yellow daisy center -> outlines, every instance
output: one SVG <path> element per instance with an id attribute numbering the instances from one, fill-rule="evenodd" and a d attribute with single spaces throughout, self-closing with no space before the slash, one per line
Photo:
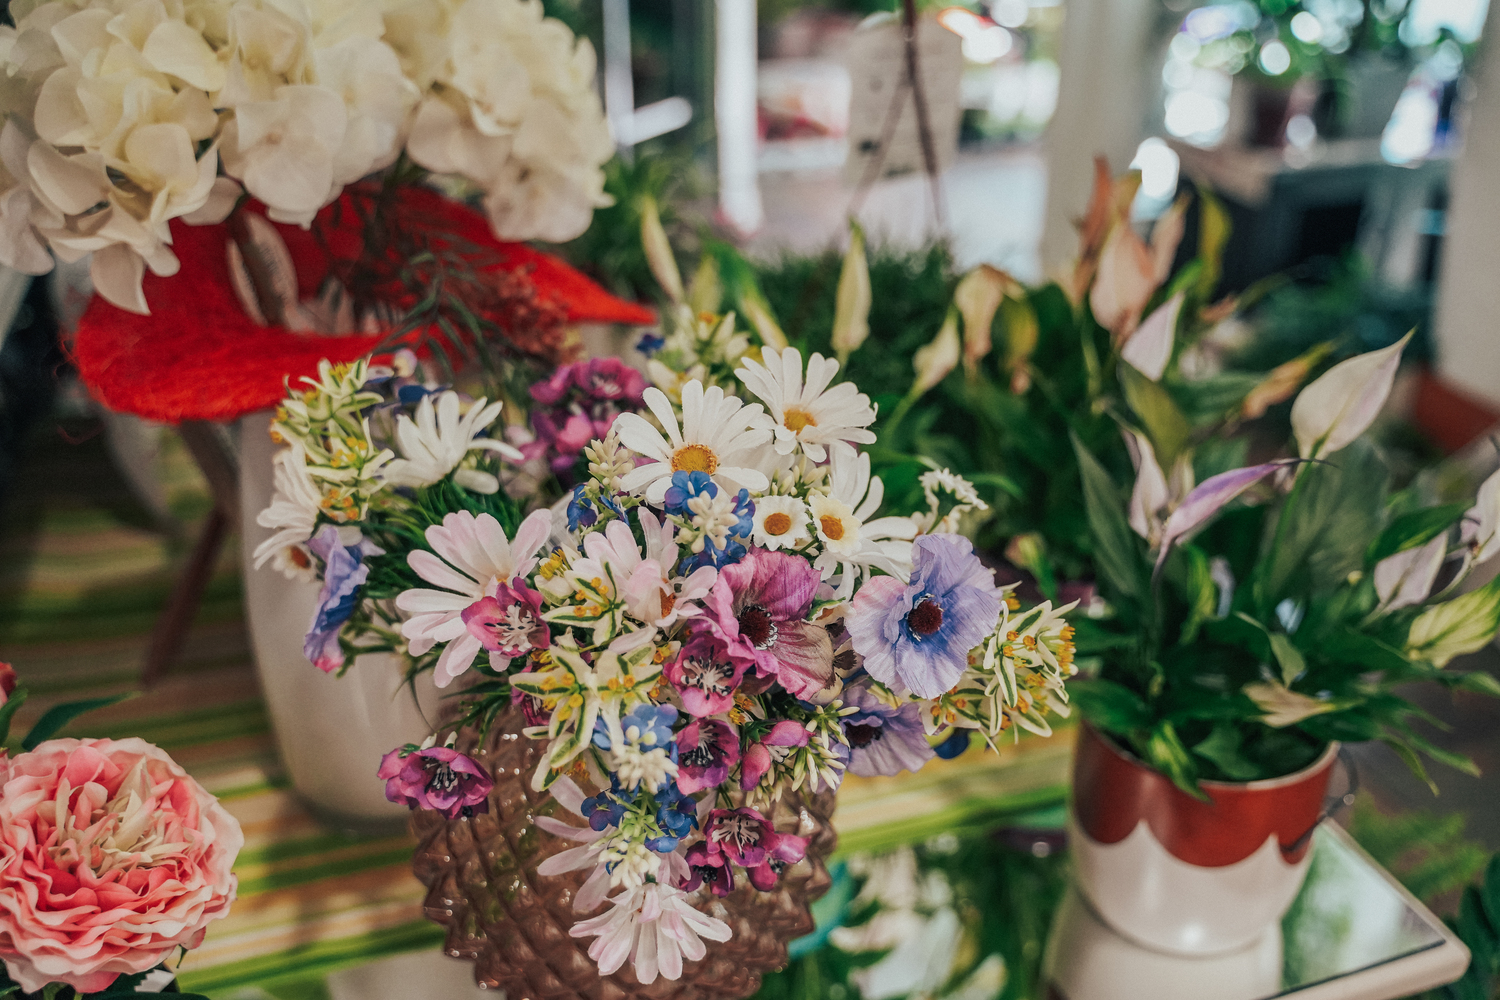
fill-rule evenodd
<path id="1" fill-rule="evenodd" d="M 845 531 L 842 520 L 835 516 L 825 515 L 820 518 L 820 526 L 823 534 L 829 541 L 838 541 L 843 538 Z"/>
<path id="2" fill-rule="evenodd" d="M 781 512 L 775 512 L 765 517 L 764 528 L 767 535 L 779 536 L 788 532 L 793 525 L 790 516 Z"/>
<path id="3" fill-rule="evenodd" d="M 673 454 L 671 465 L 672 471 L 702 472 L 712 475 L 717 469 L 718 459 L 712 450 L 701 444 L 689 444 L 679 449 Z"/>
<path id="4" fill-rule="evenodd" d="M 817 427 L 817 421 L 811 413 L 798 408 L 790 408 L 784 411 L 783 424 L 794 433 L 798 433 L 805 428 L 810 426 Z"/>

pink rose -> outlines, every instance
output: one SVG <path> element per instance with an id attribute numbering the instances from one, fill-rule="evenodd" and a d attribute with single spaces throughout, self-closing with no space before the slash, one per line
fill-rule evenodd
<path id="1" fill-rule="evenodd" d="M 17 673 L 9 663 L 0 662 L 0 707 L 7 703 L 10 695 L 14 690 L 17 684 Z"/>
<path id="2" fill-rule="evenodd" d="M 231 868 L 244 841 L 238 822 L 163 751 L 139 739 L 56 740 L 0 763 L 0 958 L 23 991 L 40 991 L 48 982 L 65 982 L 81 994 L 105 990 L 120 975 L 150 970 L 179 947 L 197 947 L 208 923 L 227 914 L 237 886 Z"/>

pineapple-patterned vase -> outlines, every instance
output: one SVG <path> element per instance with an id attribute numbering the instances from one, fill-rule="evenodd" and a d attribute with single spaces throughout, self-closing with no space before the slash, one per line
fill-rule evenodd
<path id="1" fill-rule="evenodd" d="M 777 831 L 809 838 L 806 859 L 785 869 L 776 889 L 761 893 L 742 878 L 730 896 L 716 899 L 705 886 L 690 898 L 694 906 L 730 925 L 734 936 L 725 943 L 706 942 L 709 951 L 701 961 L 685 961 L 681 979 L 639 984 L 628 962 L 613 975 L 601 977 L 587 950 L 592 940 L 569 937 L 570 926 L 589 915 L 573 911 L 573 900 L 589 873 L 586 869 L 555 876 L 538 875 L 539 864 L 573 845 L 538 829 L 534 818 L 547 815 L 577 826 L 582 821 L 546 794 L 532 791 L 530 783 L 545 744 L 522 736 L 523 716 L 514 708 L 495 720 L 484 746 L 479 748 L 477 730 L 461 730 L 457 747 L 487 765 L 495 781 L 488 813 L 453 821 L 425 809 L 413 813 L 412 828 L 421 843 L 414 860 L 415 875 L 428 887 L 425 915 L 446 928 L 446 954 L 475 962 L 475 981 L 488 988 L 503 989 L 510 1000 L 559 1000 L 576 997 L 594 1000 L 693 1000 L 700 997 L 727 1000 L 748 996 L 759 987 L 761 974 L 785 965 L 788 942 L 813 930 L 809 904 L 826 891 L 830 880 L 824 863 L 837 842 L 830 818 L 835 803 L 832 793 L 787 795 L 770 816 Z"/>

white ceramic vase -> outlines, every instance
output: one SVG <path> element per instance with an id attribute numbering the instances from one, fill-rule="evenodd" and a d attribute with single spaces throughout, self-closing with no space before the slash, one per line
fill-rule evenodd
<path id="1" fill-rule="evenodd" d="M 344 827 L 370 831 L 403 828 L 409 814 L 406 807 L 388 802 L 376 773 L 382 755 L 399 744 L 423 741 L 437 715 L 441 697 L 426 674 L 418 681 L 416 699 L 402 683 L 400 663 L 392 653 L 361 656 L 343 678 L 319 672 L 303 654 L 304 636 L 311 621 L 319 590 L 318 583 L 289 580 L 269 565 L 254 570 L 252 552 L 270 532 L 256 524 L 256 515 L 268 505 L 272 494 L 272 457 L 277 448 L 269 439 L 269 410 L 245 416 L 240 425 L 240 492 L 245 600 L 257 669 L 280 754 L 294 789 L 313 811 Z"/>

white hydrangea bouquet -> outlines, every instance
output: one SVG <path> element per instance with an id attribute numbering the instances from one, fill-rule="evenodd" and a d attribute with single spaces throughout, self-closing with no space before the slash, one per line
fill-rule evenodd
<path id="1" fill-rule="evenodd" d="M 181 266 L 172 249 L 171 220 L 197 224 L 222 221 L 248 195 L 262 203 L 270 220 L 308 226 L 346 187 L 378 171 L 403 184 L 437 178 L 451 195 L 480 198 L 494 234 L 502 240 L 568 240 L 585 231 L 594 208 L 606 204 L 601 167 L 614 150 L 594 86 L 595 52 L 558 21 L 544 17 L 540 0 L 36 0 L 18 0 L 9 7 L 15 27 L 0 27 L 0 263 L 34 275 L 92 253 L 91 272 L 99 294 L 122 308 L 144 314 L 143 273 L 171 276 Z"/>
<path id="2" fill-rule="evenodd" d="M 274 428 L 288 446 L 278 459 L 278 493 L 261 522 L 279 530 L 258 555 L 320 576 L 324 589 L 308 640 L 309 658 L 331 670 L 369 648 L 394 649 L 460 692 L 461 724 L 485 732 L 498 715 L 517 707 L 543 749 L 531 783 L 578 817 L 578 824 L 539 816 L 541 829 L 578 845 L 543 862 L 541 876 L 587 870 L 571 935 L 596 938 L 588 953 L 606 977 L 630 961 L 638 983 L 674 978 L 732 928 L 699 905 L 744 883 L 766 891 L 809 849 L 805 838 L 776 828 L 768 816 L 784 794 L 837 789 L 845 774 L 894 774 L 967 749 L 975 735 L 992 746 L 1020 729 L 1049 733 L 1048 715 L 1068 713 L 1064 681 L 1074 673 L 1072 630 L 1050 604 L 1023 612 L 954 527 L 973 489 L 946 471 L 929 476 L 930 508 L 911 517 L 879 516 L 883 489 L 857 445 L 873 441 L 874 408 L 852 383 L 837 383 L 839 363 L 790 348 L 752 348 L 746 337 L 733 373 L 758 403 L 692 377 L 667 394 L 651 386 L 583 450 L 587 476 L 557 504 L 523 517 L 500 486 L 517 456 L 497 439 L 498 406 L 421 384 L 397 367 L 332 369 L 287 400 Z M 380 764 L 389 797 L 457 820 L 488 810 L 495 776 L 451 740 L 396 748 Z M 704 319 L 704 330 L 733 329 L 731 316 Z"/>

